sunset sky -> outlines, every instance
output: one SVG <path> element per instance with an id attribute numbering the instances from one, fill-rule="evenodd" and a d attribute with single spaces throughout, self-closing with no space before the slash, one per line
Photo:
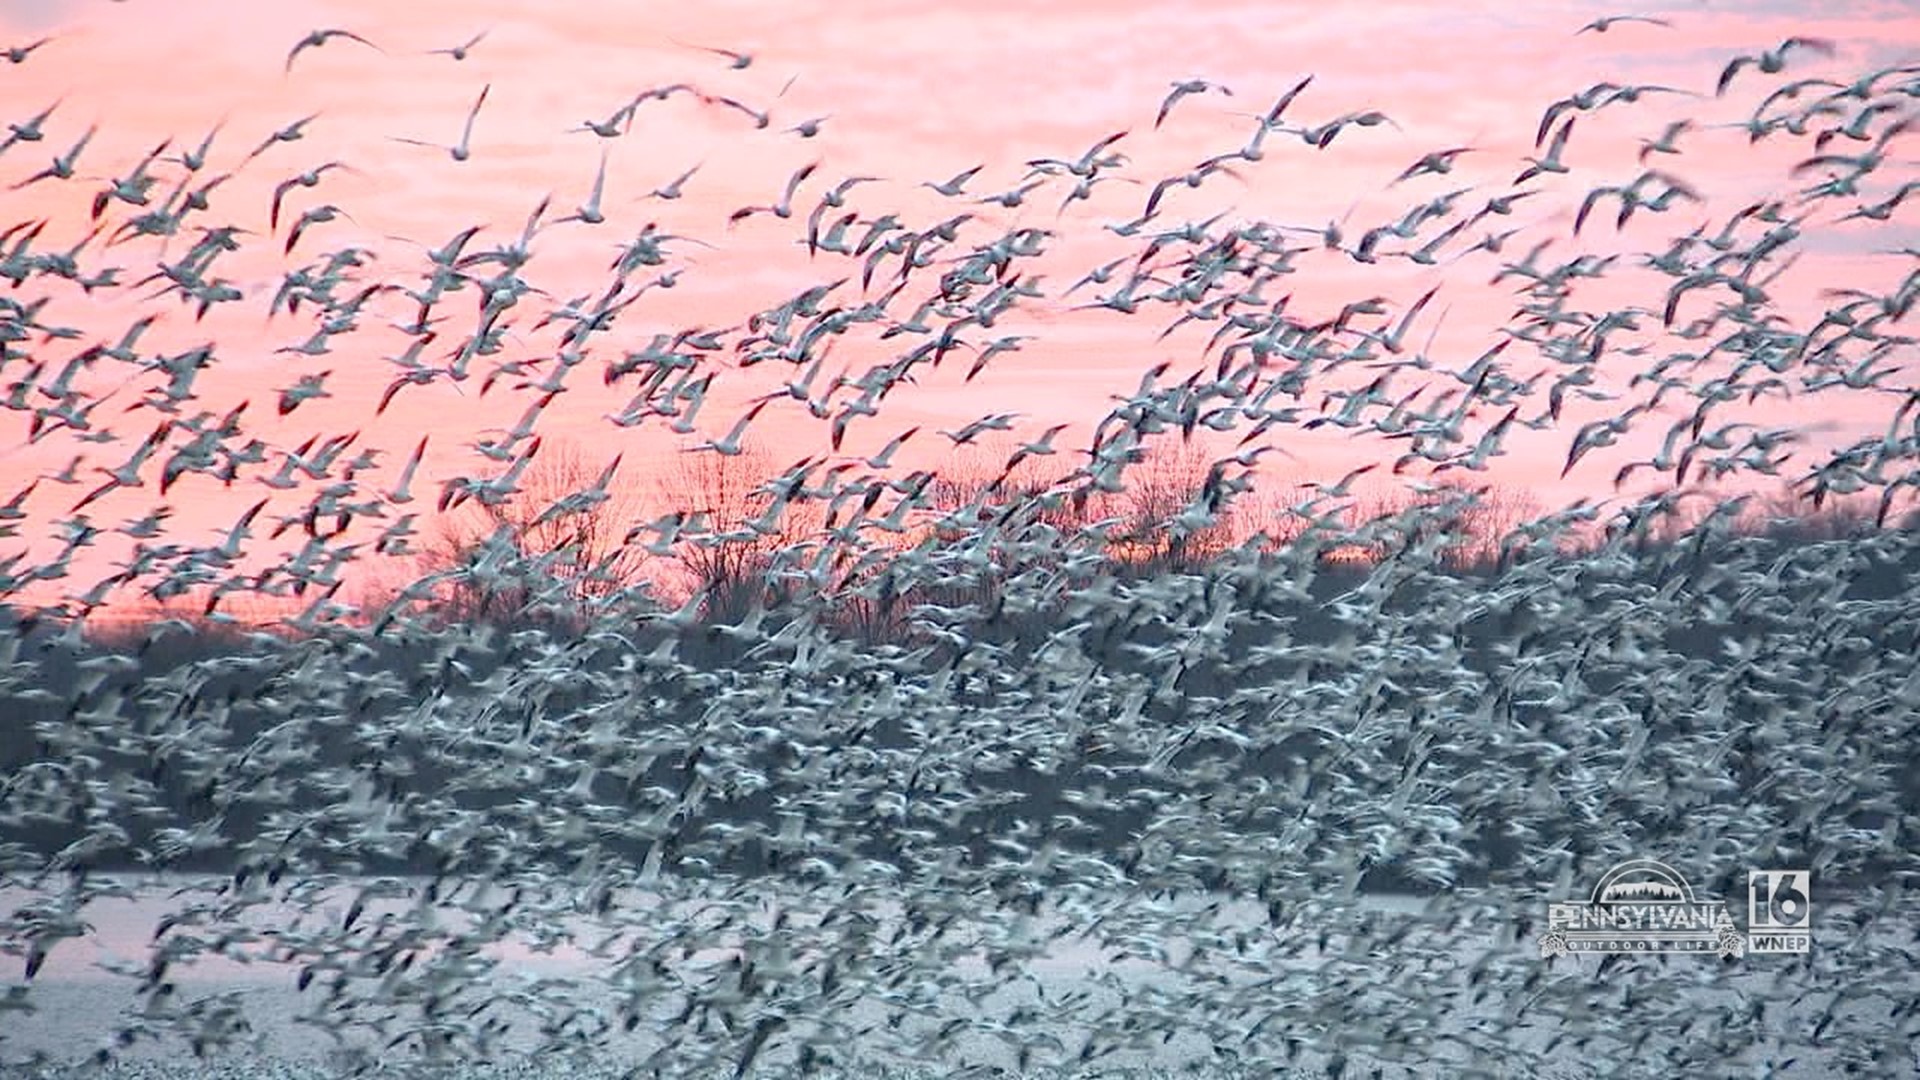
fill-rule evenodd
<path id="1" fill-rule="evenodd" d="M 114 344 L 142 316 L 159 316 L 136 348 L 150 357 L 215 346 L 180 419 L 249 402 L 245 434 L 271 447 L 260 477 L 309 437 L 360 432 L 353 448 L 383 451 L 363 494 L 386 490 L 421 434 L 432 440 L 410 511 L 429 511 L 444 479 L 496 468 L 467 447 L 521 417 L 551 366 L 564 325 L 532 328 L 552 307 L 605 292 L 618 249 L 653 222 L 667 235 L 665 261 L 630 280 L 668 275 L 595 340 L 537 430 L 603 461 L 623 452 L 622 483 L 638 486 L 687 440 L 659 416 L 625 429 L 607 422 L 638 388 L 601 385 L 606 363 L 687 329 L 728 331 L 812 287 L 851 277 L 826 303 L 859 306 L 861 259 L 804 249 L 808 211 L 840 180 L 869 175 L 826 220 L 859 211 L 850 239 L 887 212 L 914 229 L 971 212 L 946 261 L 1022 227 L 1051 230 L 1047 256 L 1020 265 L 1043 276 L 1044 297 L 1023 302 L 850 427 L 844 453 L 870 455 L 908 426 L 922 425 L 895 465 L 936 466 L 952 452 L 949 431 L 994 412 L 1021 414 L 1011 446 L 1061 422 L 1062 461 L 1153 363 L 1173 361 L 1166 383 L 1214 365 L 1200 353 L 1218 322 L 1196 321 L 1159 340 L 1178 309 L 1079 310 L 1122 280 L 1059 294 L 1092 268 L 1142 248 L 1102 227 L 1138 218 L 1153 183 L 1245 146 L 1274 99 L 1311 74 L 1284 121 L 1305 126 L 1376 108 L 1394 124 L 1347 129 L 1324 151 L 1282 131 L 1266 135 L 1262 160 L 1168 191 L 1145 235 L 1210 218 L 1298 227 L 1296 273 L 1262 290 L 1298 318 L 1332 318 L 1349 299 L 1388 297 L 1390 327 L 1415 296 L 1440 288 L 1408 335 L 1442 369 L 1461 369 L 1494 344 L 1519 300 L 1493 273 L 1549 236 L 1551 261 L 1619 253 L 1620 272 L 1580 283 L 1574 301 L 1590 310 L 1640 304 L 1656 313 L 1614 343 L 1649 342 L 1646 356 L 1609 356 L 1599 367 L 1617 401 L 1575 400 L 1551 431 L 1515 431 L 1483 480 L 1533 489 L 1547 503 L 1612 496 L 1619 465 L 1650 454 L 1691 401 L 1674 404 L 1559 478 L 1573 431 L 1647 396 L 1626 384 L 1641 364 L 1684 346 L 1658 332 L 1667 279 L 1631 265 L 1699 226 L 1712 236 L 1739 207 L 1810 187 L 1822 174 L 1788 175 L 1813 143 L 1780 135 L 1753 145 L 1738 125 L 1782 81 L 1819 75 L 1847 83 L 1878 68 L 1920 62 L 1920 18 L 1894 3 L 1647 4 L 1602 33 L 1574 33 L 1590 20 L 1630 10 L 1586 3 L 1015 2 L 541 3 L 512 0 L 298 3 L 0 0 L 0 134 L 54 105 L 41 137 L 0 151 L 0 186 L 27 180 L 97 125 L 72 177 L 5 192 L 0 227 L 45 220 L 30 252 L 65 251 L 88 237 L 92 198 L 161 143 L 154 206 L 187 175 L 175 158 L 217 131 L 195 185 L 232 173 L 176 237 L 107 242 L 140 209 L 116 201 L 76 260 L 83 274 L 117 265 L 121 286 L 91 293 L 45 275 L 5 291 L 70 338 L 31 337 L 0 374 L 9 387 L 42 361 L 42 386 L 90 343 Z M 501 353 L 475 358 L 467 381 L 410 386 L 376 419 L 415 306 L 396 291 L 376 295 L 324 356 L 282 352 L 314 333 L 312 312 L 267 314 L 284 274 L 352 244 L 370 251 L 354 282 L 420 288 L 431 248 L 478 224 L 468 255 L 512 241 L 543 196 L 552 201 L 522 276 L 543 291 L 513 308 Z M 56 553 L 60 521 L 155 429 L 160 413 L 127 407 L 167 379 L 103 359 L 73 382 L 106 400 L 90 418 L 119 439 L 84 443 L 68 430 L 28 443 L 30 410 L 0 417 L 0 503 L 83 454 L 74 485 L 39 482 L 0 557 L 27 552 L 13 574 Z M 1920 245 L 1920 198 L 1885 221 L 1835 219 L 1912 179 L 1913 154 L 1898 140 L 1858 198 L 1809 206 L 1794 266 L 1770 288 L 1777 311 L 1803 328 L 1817 321 L 1836 285 L 1890 293 L 1915 262 L 1890 250 Z M 1347 241 L 1455 188 L 1466 212 L 1513 188 L 1547 104 L 1603 81 L 1680 88 L 1580 116 L 1565 155 L 1572 172 L 1526 183 L 1540 193 L 1461 232 L 1431 266 L 1324 251 L 1315 232 L 1344 217 Z M 1715 414 L 1809 431 L 1796 463 L 1885 427 L 1897 396 L 1840 390 Z M 1650 162 L 1703 195 L 1613 229 L 1612 201 L 1573 238 L 1573 215 L 1590 187 L 1634 180 L 1640 144 L 1682 117 L 1698 125 Z M 190 475 L 167 495 L 166 537 L 203 544 L 264 495 L 283 513 L 311 496 Z M 192 308 L 140 281 L 222 223 L 251 231 L 210 271 L 246 294 L 196 323 Z M 1278 431 L 1288 483 L 1397 457 L 1405 444 L 1334 428 Z M 1018 187 L 1033 157 L 1072 159 L 1114 132 L 1128 163 L 1060 214 L 1071 179 L 1050 178 L 1016 209 L 976 201 Z M 697 421 L 704 438 L 723 436 L 751 401 L 801 374 L 783 362 L 740 368 L 729 349 L 710 357 L 717 378 Z M 827 424 L 792 399 L 771 402 L 748 433 L 782 465 L 826 449 Z M 814 389 L 858 375 L 925 340 L 881 337 L 882 322 L 834 340 Z M 1832 40 L 1835 58 L 1795 52 L 1780 76 L 1746 69 L 1716 98 L 1721 68 L 1797 35 Z M 683 83 L 767 113 L 768 124 L 687 93 L 641 103 L 618 138 L 576 129 L 608 119 L 644 90 Z M 142 487 L 112 493 L 84 510 L 98 528 L 141 517 L 159 502 L 155 459 Z M 439 365 L 477 321 L 472 287 L 441 300 L 439 336 L 420 356 Z M 794 171 L 818 161 L 785 220 L 761 213 L 729 226 L 737 208 L 773 203 Z M 907 320 L 951 261 L 917 270 L 887 315 Z M 125 537 L 102 537 L 95 563 L 58 587 L 77 594 L 125 555 Z M 331 161 L 346 165 L 287 195 L 277 230 L 267 220 L 277 183 Z M 1389 182 L 1428 152 L 1465 147 L 1451 174 Z M 277 418 L 278 392 L 323 371 L 328 394 Z M 345 211 L 282 254 L 291 222 L 323 203 Z M 604 223 L 556 222 L 585 204 L 605 153 Z M 1299 407 L 1373 378 L 1358 367 L 1312 384 Z M 1222 87 L 1184 97 L 1156 130 L 1154 115 L 1174 83 L 1192 78 Z M 1004 334 L 1027 338 L 963 383 L 978 349 Z M 482 87 L 467 161 L 402 138 L 453 146 Z M 1517 344 L 1501 360 L 1517 379 L 1555 366 Z M 337 37 L 288 61 L 289 49 L 315 29 L 347 29 L 375 46 Z M 304 137 L 242 160 L 276 130 L 311 115 Z M 543 360 L 531 373 L 479 388 L 498 362 Z M 957 199 L 922 186 L 984 164 Z M 1501 253 L 1460 254 L 1490 232 L 1515 228 Z M 677 201 L 647 197 L 697 165 Z M 1469 445 L 1499 414 L 1483 408 L 1470 423 Z M 1705 295 L 1689 301 L 1682 323 L 1712 310 Z M 51 38 L 17 64 L 4 50 Z M 483 35 L 464 60 L 437 54 Z M 0 241 L 0 271 L 21 238 Z"/>

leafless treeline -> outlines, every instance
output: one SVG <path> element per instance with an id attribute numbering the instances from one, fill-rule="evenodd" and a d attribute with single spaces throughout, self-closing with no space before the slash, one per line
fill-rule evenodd
<path id="1" fill-rule="evenodd" d="M 751 444 L 740 454 L 678 453 L 642 483 L 615 483 L 588 500 L 605 467 L 576 444 L 557 442 L 524 475 L 514 498 L 438 520 L 419 548 L 369 578 L 356 605 L 370 619 L 408 604 L 444 618 L 500 622 L 566 620 L 584 608 L 626 602 L 725 625 L 808 594 L 844 632 L 872 642 L 910 637 L 909 614 L 917 604 L 995 606 L 1007 580 L 1039 564 L 1084 580 L 1199 572 L 1231 549 L 1248 545 L 1265 552 L 1311 542 L 1326 563 L 1368 564 L 1406 543 L 1432 543 L 1443 564 L 1463 573 L 1489 572 L 1536 537 L 1542 504 L 1523 488 L 1495 485 L 1335 485 L 1289 480 L 1281 469 L 1258 479 L 1225 476 L 1216 448 L 1171 436 L 1149 446 L 1116 492 L 1073 490 L 1055 456 L 1023 456 L 989 440 L 959 448 L 936 471 L 842 485 L 831 500 L 811 495 L 798 468 L 783 469 L 770 448 Z M 1841 500 L 1814 507 L 1790 494 L 1750 498 L 1740 518 L 1747 531 L 1803 540 L 1829 539 L 1872 527 L 1873 508 Z M 1635 514 L 1592 514 L 1579 521 L 1596 541 L 1610 529 L 1632 529 L 1643 543 L 1672 542 L 1712 503 L 1703 499 Z M 882 511 L 924 487 L 926 508 L 891 523 Z M 1224 489 L 1212 513 L 1195 514 L 1210 487 Z"/>

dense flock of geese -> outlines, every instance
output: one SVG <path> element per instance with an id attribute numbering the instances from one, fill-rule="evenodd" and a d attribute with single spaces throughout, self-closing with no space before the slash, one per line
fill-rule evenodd
<path id="1" fill-rule="evenodd" d="M 541 199 L 516 232 L 463 228 L 409 270 L 389 252 L 326 244 L 348 211 L 316 195 L 355 162 L 297 163 L 310 114 L 222 161 L 228 134 L 165 142 L 109 177 L 56 105 L 7 125 L 0 160 L 15 190 L 60 185 L 89 210 L 81 236 L 29 219 L 0 228 L 0 391 L 17 438 L 74 445 L 73 463 L 0 495 L 0 597 L 37 612 L 0 633 L 0 834 L 3 1055 L 129 875 L 222 854 L 234 869 L 177 894 L 144 955 L 112 968 L 137 996 L 90 1059 L 235 1053 L 258 1034 L 253 995 L 205 989 L 189 972 L 219 956 L 272 967 L 338 1068 L 578 1054 L 638 1077 L 901 1067 L 937 1075 L 1101 1071 L 1177 1045 L 1218 1074 L 1674 1075 L 1905 1073 L 1917 1035 L 1914 746 L 1920 733 L 1920 617 L 1909 509 L 1920 423 L 1904 325 L 1920 292 L 1920 266 L 1888 288 L 1838 283 L 1815 321 L 1785 314 L 1775 294 L 1810 238 L 1894 221 L 1911 191 L 1895 152 L 1920 110 L 1920 66 L 1805 78 L 1835 45 L 1798 37 L 1728 64 L 1701 90 L 1603 82 L 1545 105 L 1528 159 L 1507 187 L 1459 186 L 1371 224 L 1173 219 L 1180 193 L 1346 146 L 1396 122 L 1381 110 L 1314 116 L 1312 76 L 1289 80 L 1235 143 L 1170 177 L 1131 176 L 1130 144 L 1197 107 L 1245 98 L 1210 79 L 1177 80 L 1151 117 L 988 184 L 990 164 L 912 182 L 952 207 L 927 221 L 862 203 L 893 181 L 804 165 L 702 239 L 649 225 L 621 244 L 600 291 L 561 302 L 536 283 L 539 241 L 559 229 L 611 228 L 607 156 L 571 213 Z M 826 444 L 777 473 L 738 522 L 688 508 L 634 526 L 625 543 L 661 554 L 752 544 L 780 598 L 723 614 L 703 592 L 671 603 L 498 533 L 370 611 L 347 602 L 356 564 L 402 554 L 437 513 L 513 502 L 542 444 L 542 410 L 584 381 L 632 395 L 605 423 L 705 439 L 687 452 L 739 458 L 768 409 L 808 413 Z M 962 356 L 970 383 L 1035 352 L 1034 308 L 1142 325 L 1192 358 L 1147 369 L 1077 447 L 1009 407 L 939 433 L 955 449 L 1011 432 L 1003 480 L 1035 459 L 1077 460 L 1038 491 L 1000 482 L 957 507 L 933 499 L 936 469 L 894 466 L 917 427 L 857 454 L 891 394 Z M 1659 855 L 1736 901 L 1752 866 L 1805 866 L 1836 889 L 1807 957 L 1543 962 L 1531 942 L 1548 900 L 1571 899 L 1616 860 Z M 1169 537 L 1216 528 L 1269 454 L 1327 427 L 1379 442 L 1381 457 L 1295 506 L 1288 543 L 1230 545 L 1206 566 L 1130 575 L 1105 562 L 1112 521 L 1056 513 L 1127 489 L 1129 468 L 1170 440 L 1215 448 Z M 1805 146 L 1781 191 L 1721 218 L 1680 169 L 1706 120 L 1680 119 L 1645 133 L 1636 174 L 1596 178 L 1564 218 L 1509 225 L 1581 166 L 1581 128 L 1653 96 L 1735 106 L 1750 143 Z M 345 362 L 391 365 L 374 413 L 432 386 L 524 395 L 528 411 L 463 467 L 435 468 L 423 439 L 396 463 L 351 431 L 280 440 Z M 793 230 L 823 281 L 737 322 L 631 335 L 621 318 L 689 271 L 688 252 L 765 222 Z M 1481 354 L 1457 363 L 1422 345 L 1440 291 L 1298 311 L 1288 282 L 1320 261 L 1491 272 L 1518 308 Z M 1547 512 L 1497 540 L 1497 570 L 1462 575 L 1444 554 L 1507 439 L 1567 429 L 1561 475 L 1608 456 L 1619 496 Z M 155 321 L 250 307 L 304 322 L 276 402 L 201 408 L 224 358 L 215 342 L 168 355 L 141 344 Z M 219 655 L 160 669 L 146 655 L 193 626 L 157 621 L 134 651 L 89 646 L 87 616 L 125 598 L 191 599 L 241 643 Z M 1740 533 L 1738 486 L 1757 477 L 1864 510 L 1854 534 L 1783 546 Z M 714 80 L 645 88 L 579 133 L 623 138 L 650 106 L 681 97 L 760 130 L 786 122 L 721 81 L 756 58 L 717 47 Z M 1093 230 L 1134 248 L 1059 288 L 1039 268 L 1096 199 L 1133 185 L 1139 213 Z M 506 585 L 563 620 L 463 623 L 433 617 L 448 588 Z M 167 498 L 260 490 L 215 543 L 169 536 Z M 1835 448 L 1742 409 L 1785 404 L 1800 418 L 1872 415 L 1885 426 Z M 465 163 L 483 153 L 490 84 L 444 134 L 393 135 Z M 1370 472 L 1434 497 L 1369 523 L 1348 515 L 1356 477 Z M 1689 221 L 1651 251 L 1565 254 L 1568 246 L 1651 219 Z M 618 456 L 591 483 L 538 508 L 541 523 L 602 512 L 619 489 Z M 1381 917 L 1356 895 L 1381 872 L 1436 891 L 1421 911 Z M 534 977 L 499 957 L 501 943 L 580 949 L 584 974 Z M 1408 193 L 1486 152 L 1450 145 L 1417 156 L 1391 184 Z M 230 206 L 220 190 L 241 168 L 285 169 L 267 207 Z M 1587 310 L 1583 284 L 1608 276 L 1649 283 L 1647 305 Z M 345 28 L 321 28 L 286 52 L 290 75 L 318 50 L 390 48 Z M 124 293 L 149 307 L 110 333 L 65 314 Z M 861 641 L 832 616 L 848 604 L 895 605 L 891 632 Z M 712 426 L 702 405 L 764 372 L 781 384 Z M 224 604 L 252 593 L 292 606 L 274 632 L 236 622 Z M 269 296 L 225 268 L 262 247 L 289 264 Z M 884 361 L 832 375 L 826 354 L 842 338 L 886 341 Z M 77 581 L 109 528 L 134 542 L 111 576 Z M 1049 983 L 1043 958 L 1072 946 L 1092 957 L 1078 982 Z M 161 501 L 114 528 L 88 515 L 149 489 Z M 1669 32 L 1667 20 L 1619 15 L 1579 33 Z M 13 66 L 54 62 L 57 37 L 0 50 Z M 1357 544 L 1376 557 L 1338 574 L 1324 555 Z M 700 180 L 696 164 L 648 196 L 671 202 Z M 459 62 L 491 43 L 483 32 L 436 52 Z M 285 559 L 256 557 L 266 533 L 295 540 Z M 385 859 L 438 872 L 381 878 Z M 779 130 L 821 138 L 830 116 Z"/>

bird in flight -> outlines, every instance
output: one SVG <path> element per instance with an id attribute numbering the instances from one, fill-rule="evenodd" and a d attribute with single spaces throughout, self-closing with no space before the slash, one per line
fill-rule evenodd
<path id="1" fill-rule="evenodd" d="M 1643 23 L 1668 28 L 1673 27 L 1669 21 L 1655 17 L 1627 14 L 1629 15 L 1602 16 L 1588 23 L 1575 32 L 1575 36 L 1589 32 L 1604 33 L 1616 24 L 1627 23 Z"/>
<path id="2" fill-rule="evenodd" d="M 62 102 L 57 99 L 54 103 L 27 120 L 8 124 L 8 132 L 4 140 L 0 140 L 0 154 L 18 142 L 38 142 L 44 139 L 43 125 L 59 107 Z"/>
<path id="3" fill-rule="evenodd" d="M 802 138 L 812 138 L 818 135 L 822 129 L 822 125 L 832 117 L 828 115 L 808 119 L 787 129 L 783 133 L 797 134 Z"/>
<path id="4" fill-rule="evenodd" d="M 702 99 L 705 103 L 733 109 L 753 120 L 756 130 L 765 129 L 770 123 L 770 116 L 766 111 L 758 110 L 735 98 L 725 95 L 703 95 Z"/>
<path id="5" fill-rule="evenodd" d="M 461 162 L 468 160 L 471 155 L 470 141 L 476 118 L 490 91 L 490 84 L 486 84 L 468 113 L 459 142 L 450 147 L 427 141 L 403 137 L 390 137 L 398 142 L 447 150 L 454 161 Z"/>
<path id="6" fill-rule="evenodd" d="M 277 143 L 291 143 L 304 137 L 306 125 L 318 118 L 319 114 L 315 113 L 293 122 L 273 132 L 243 159 L 241 167 L 251 162 Z"/>
<path id="7" fill-rule="evenodd" d="M 1783 71 L 1789 53 L 1797 49 L 1813 52 L 1823 56 L 1832 57 L 1836 51 L 1833 42 L 1823 39 L 1796 36 L 1788 39 L 1775 49 L 1766 51 L 1757 56 L 1740 56 L 1729 62 L 1717 81 L 1716 96 L 1723 96 L 1736 75 L 1746 66 L 1753 65 L 1763 74 L 1778 74 Z"/>
<path id="8" fill-rule="evenodd" d="M 461 44 L 451 47 L 429 50 L 427 55 L 447 55 L 456 61 L 464 61 L 472 51 L 491 31 L 483 30 Z"/>
<path id="9" fill-rule="evenodd" d="M 197 172 L 205 167 L 209 151 L 214 140 L 227 123 L 224 118 L 209 130 L 196 149 L 190 151 L 184 150 L 176 157 L 165 159 L 169 162 L 179 164 L 190 172 Z"/>
<path id="10" fill-rule="evenodd" d="M 724 456 L 738 456 L 744 452 L 742 441 L 748 427 L 769 402 L 762 400 L 752 405 L 736 422 L 727 435 L 718 440 L 711 440 L 695 446 L 682 448 L 686 452 L 714 451 Z"/>
<path id="11" fill-rule="evenodd" d="M 326 204 L 307 209 L 295 223 L 289 233 L 283 249 L 283 254 L 290 254 L 301 238 L 311 226 L 329 222 L 342 218 L 354 220 L 336 205 Z"/>
<path id="12" fill-rule="evenodd" d="M 312 188 L 318 185 L 325 174 L 334 169 L 354 170 L 343 162 L 333 161 L 313 168 L 282 181 L 275 187 L 270 207 L 269 223 L 271 229 L 277 229 L 283 203 L 286 195 L 296 187 Z"/>
<path id="13" fill-rule="evenodd" d="M 286 58 L 284 71 L 289 74 L 295 60 L 300 53 L 307 49 L 321 46 L 335 38 L 344 38 L 357 42 L 380 52 L 385 52 L 374 43 L 351 31 L 335 28 L 312 30 L 291 48 Z"/>
<path id="14" fill-rule="evenodd" d="M 687 181 L 702 167 L 703 163 L 695 165 L 679 175 L 669 183 L 655 189 L 643 198 L 657 198 L 665 200 L 673 200 L 681 198 L 684 193 L 683 188 Z"/>
<path id="15" fill-rule="evenodd" d="M 11 190 L 18 190 L 47 179 L 58 179 L 63 180 L 72 178 L 79 156 L 97 132 L 97 125 L 89 128 L 66 152 L 53 159 L 52 164 L 33 175 L 12 185 Z"/>
<path id="16" fill-rule="evenodd" d="M 1517 186 L 1543 173 L 1565 173 L 1569 168 L 1560 160 L 1575 122 L 1574 117 L 1569 117 L 1559 128 L 1551 139 L 1546 156 L 1542 158 L 1525 158 L 1531 164 L 1512 183 Z"/>
<path id="17" fill-rule="evenodd" d="M 1226 96 L 1232 96 L 1232 91 L 1228 87 L 1202 79 L 1191 79 L 1172 83 L 1172 89 L 1163 100 L 1158 110 L 1153 127 L 1158 129 L 1174 107 L 1183 97 L 1215 90 Z"/>
<path id="18" fill-rule="evenodd" d="M 53 41 L 49 35 L 23 45 L 10 46 L 4 49 L 0 49 L 0 57 L 15 65 L 22 64 L 36 51 Z"/>
<path id="19" fill-rule="evenodd" d="M 790 176 L 780 200 L 771 206 L 748 206 L 735 211 L 728 219 L 729 228 L 748 217 L 758 213 L 771 213 L 777 217 L 784 219 L 792 215 L 792 201 L 799 186 L 817 170 L 821 163 L 817 160 L 799 168 Z"/>
<path id="20" fill-rule="evenodd" d="M 600 206 L 605 183 L 608 152 L 603 147 L 598 170 L 588 199 L 575 213 L 556 220 L 555 224 L 571 221 L 577 221 L 591 225 L 602 224 L 606 220 Z"/>
<path id="21" fill-rule="evenodd" d="M 1452 169 L 1455 161 L 1460 155 L 1476 152 L 1472 147 L 1456 147 L 1426 154 L 1416 162 L 1400 173 L 1388 186 L 1392 186 L 1423 175 L 1449 173 Z"/>
<path id="22" fill-rule="evenodd" d="M 729 70 L 743 70 L 749 67 L 755 59 L 752 54 L 723 48 L 696 45 L 675 41 L 676 44 L 706 52 L 725 58 L 730 61 Z"/>
<path id="23" fill-rule="evenodd" d="M 940 183 L 924 182 L 922 185 L 948 197 L 958 197 L 964 194 L 964 186 L 985 168 L 984 164 L 967 169 Z"/>

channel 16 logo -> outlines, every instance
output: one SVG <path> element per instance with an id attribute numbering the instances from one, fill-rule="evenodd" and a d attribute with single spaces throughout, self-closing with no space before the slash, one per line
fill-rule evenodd
<path id="1" fill-rule="evenodd" d="M 1753 953 L 1805 953 L 1809 952 L 1812 923 L 1810 892 L 1811 874 L 1809 870 L 1755 870 L 1749 872 L 1748 893 L 1748 952 Z"/>

